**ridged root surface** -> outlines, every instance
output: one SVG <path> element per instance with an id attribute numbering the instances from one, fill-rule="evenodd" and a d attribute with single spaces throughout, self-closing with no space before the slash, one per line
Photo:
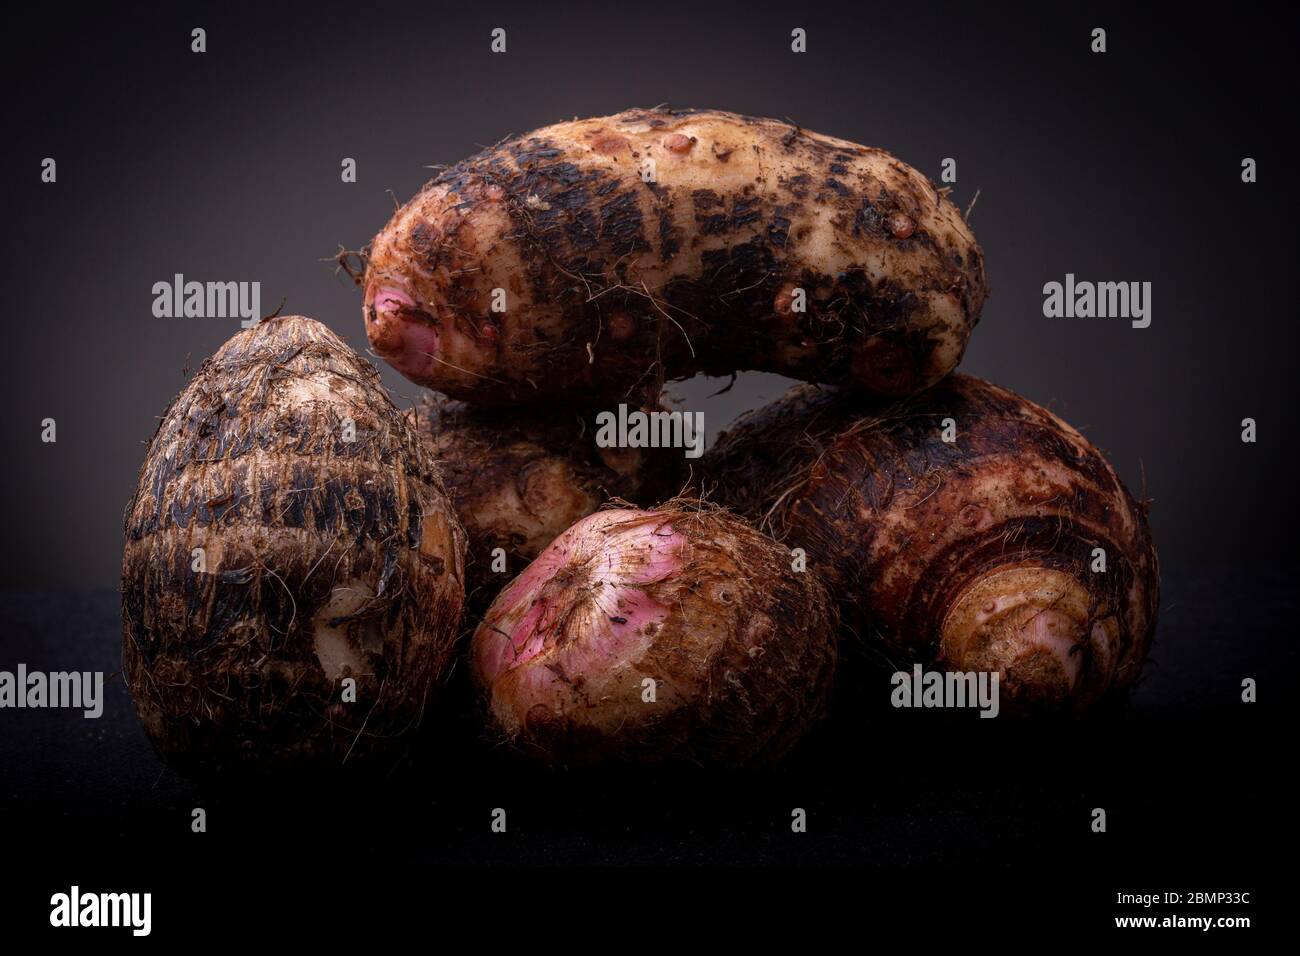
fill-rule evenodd
<path id="1" fill-rule="evenodd" d="M 450 507 L 433 460 L 379 385 L 378 372 L 319 322 L 286 315 L 237 334 L 203 365 L 167 412 L 150 443 L 135 495 L 126 510 L 122 576 L 125 673 L 142 723 L 162 755 L 183 769 L 210 770 L 241 764 L 335 763 L 394 751 L 422 715 L 426 697 L 451 663 L 463 599 L 464 536 Z M 344 678 L 357 680 L 355 704 L 340 699 Z"/>
<path id="2" fill-rule="evenodd" d="M 803 547 L 843 609 L 845 621 L 903 669 L 919 662 L 965 671 L 1000 671 L 1003 699 L 1013 707 L 1086 708 L 1110 691 L 1126 688 L 1137 678 L 1151 643 L 1158 603 L 1158 566 L 1144 507 L 1135 502 L 1104 457 L 1074 429 L 1046 410 L 996 385 L 955 374 L 919 396 L 890 402 L 858 399 L 833 389 L 797 386 L 780 400 L 739 420 L 703 458 L 704 486 L 715 500 L 744 514 L 791 547 Z M 1097 548 L 1104 552 L 1105 571 L 1099 569 Z M 954 438 L 944 441 L 947 418 Z"/>

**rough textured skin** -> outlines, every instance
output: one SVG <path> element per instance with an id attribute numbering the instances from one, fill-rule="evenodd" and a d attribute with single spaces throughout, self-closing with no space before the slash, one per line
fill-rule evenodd
<path id="1" fill-rule="evenodd" d="M 306 317 L 273 318 L 234 336 L 204 365 L 172 404 L 150 443 L 135 495 L 126 509 L 122 581 L 125 672 L 143 725 L 163 757 L 185 770 L 211 770 L 256 763 L 325 765 L 390 753 L 421 717 L 427 695 L 452 660 L 463 600 L 464 538 L 428 452 L 380 387 L 378 372 L 324 326 Z M 340 681 L 349 676 L 357 680 L 356 703 L 341 703 Z M 206 571 L 193 571 L 195 548 L 203 548 Z M 355 442 L 345 440 L 344 420 L 355 421 Z"/>
<path id="2" fill-rule="evenodd" d="M 705 484 L 715 499 L 756 521 L 780 541 L 807 549 L 810 567 L 819 570 L 844 609 L 844 620 L 866 638 L 878 637 L 895 665 L 938 662 L 954 670 L 1001 670 L 1003 700 L 1013 708 L 1087 708 L 1109 691 L 1126 688 L 1137 678 L 1151 643 L 1158 603 L 1158 565 L 1143 505 L 1136 504 L 1105 459 L 1078 432 L 1045 410 L 1004 389 L 965 375 L 954 375 L 926 393 L 901 401 L 864 400 L 833 390 L 798 385 L 777 402 L 740 419 L 701 460 Z M 1091 571 L 1096 547 L 1106 549 L 1106 573 Z M 956 442 L 942 441 L 943 419 L 956 420 Z"/>
<path id="3" fill-rule="evenodd" d="M 486 699 L 490 717 L 509 742 L 538 758 L 567 763 L 588 763 L 608 759 L 636 761 L 683 760 L 707 764 L 766 762 L 782 756 L 824 711 L 836 659 L 837 617 L 816 576 L 792 571 L 787 550 L 723 512 L 671 504 L 652 511 L 608 510 L 589 516 L 557 539 L 495 601 L 471 645 L 472 672 Z M 655 681 L 656 701 L 644 700 L 644 679 Z"/>
<path id="4" fill-rule="evenodd" d="M 909 394 L 934 382 L 957 365 L 987 294 L 982 252 L 957 209 L 925 176 L 885 152 L 769 120 L 707 110 L 638 109 L 607 117 L 560 123 L 502 143 L 444 171 L 399 211 L 371 244 L 364 278 L 366 327 L 375 352 L 412 380 L 461 399 L 508 405 L 543 396 L 655 399 L 663 380 L 754 368 L 811 381 L 848 384 L 885 395 Z M 506 290 L 506 312 L 492 312 L 492 289 Z M 796 311 L 794 289 L 806 290 L 806 312 Z M 654 183 L 642 180 L 645 161 L 654 161 Z"/>
<path id="5" fill-rule="evenodd" d="M 466 572 L 470 603 L 483 611 L 498 591 L 562 532 L 615 497 L 636 504 L 654 504 L 679 492 L 685 475 L 681 450 L 600 448 L 595 443 L 595 416 L 577 411 L 498 409 L 472 406 L 435 395 L 407 415 L 437 461 L 446 487 L 468 537 Z M 498 547 L 506 552 L 506 571 L 493 573 L 491 554 Z"/>

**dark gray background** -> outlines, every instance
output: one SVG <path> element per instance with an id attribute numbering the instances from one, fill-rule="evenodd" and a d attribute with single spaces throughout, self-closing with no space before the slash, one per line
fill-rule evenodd
<path id="1" fill-rule="evenodd" d="M 453 162 L 498 139 L 561 119 L 665 102 L 791 118 L 808 128 L 889 149 L 937 180 L 944 156 L 959 161 L 954 198 L 963 209 L 980 190 L 971 221 L 984 248 L 993 292 L 962 367 L 1049 405 L 1106 450 L 1135 494 L 1152 497 L 1155 535 L 1166 565 L 1269 561 L 1293 554 L 1292 398 L 1297 332 L 1290 285 L 1296 248 L 1293 193 L 1282 138 L 1293 121 L 1292 24 L 1244 4 L 1203 22 L 1098 5 L 1015 9 L 982 5 L 688 4 L 688 9 L 606 4 L 491 5 L 237 10 L 231 6 L 75 15 L 55 12 L 6 38 L 7 147 L 4 151 L 9 369 L 2 408 L 8 467 L 0 469 L 8 543 L 0 552 L 0 583 L 7 587 L 115 586 L 120 556 L 121 514 L 155 423 L 185 376 L 235 330 L 234 321 L 153 318 L 151 286 L 179 272 L 191 280 L 261 280 L 264 307 L 313 315 L 364 349 L 359 294 L 325 262 L 339 246 L 361 247 L 430 174 L 424 165 Z M 1086 279 L 1153 282 L 1152 327 L 1134 331 L 1125 320 L 1043 318 L 1042 284 L 1071 272 Z M 739 411 L 780 394 L 782 379 L 747 374 L 728 395 L 705 401 L 718 381 L 679 386 L 714 432 Z M 1259 420 L 1260 443 L 1242 445 L 1238 423 L 1247 415 Z M 1241 157 L 1259 160 L 1260 183 L 1240 183 Z M 808 29 L 809 53 L 789 53 L 791 27 Z M 1106 26 L 1110 52 L 1090 54 L 1089 31 Z M 488 52 L 492 27 L 508 29 L 509 53 Z M 58 184 L 38 181 L 42 157 L 58 159 Z M 208 53 L 191 54 L 189 30 L 207 28 Z M 341 158 L 358 160 L 359 183 L 340 182 Z M 58 420 L 58 444 L 40 443 L 40 420 Z M 419 391 L 386 369 L 386 381 L 408 398 Z"/>

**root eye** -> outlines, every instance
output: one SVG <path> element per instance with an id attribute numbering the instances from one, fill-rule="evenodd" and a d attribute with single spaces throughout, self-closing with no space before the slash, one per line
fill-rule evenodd
<path id="1" fill-rule="evenodd" d="M 408 308 L 415 308 L 415 301 L 404 292 L 393 288 L 381 288 L 376 291 L 371 299 L 370 306 L 372 310 L 378 313 L 396 313 Z"/>
<path id="2" fill-rule="evenodd" d="M 891 215 L 887 221 L 888 228 L 895 239 L 903 240 L 909 238 L 915 230 L 915 222 L 906 214 L 900 212 Z"/>
<path id="3" fill-rule="evenodd" d="M 694 138 L 678 133 L 665 137 L 662 144 L 665 149 L 671 152 L 680 154 L 688 152 L 694 144 Z"/>

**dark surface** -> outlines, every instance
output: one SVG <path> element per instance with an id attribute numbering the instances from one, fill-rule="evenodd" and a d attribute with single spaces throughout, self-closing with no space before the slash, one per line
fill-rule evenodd
<path id="1" fill-rule="evenodd" d="M 0 901 L 0 921 L 11 936 L 45 927 L 51 894 L 69 889 L 152 892 L 155 937 L 241 943 L 260 927 L 322 942 L 373 941 L 377 927 L 413 929 L 486 918 L 493 940 L 505 932 L 531 934 L 526 921 L 498 918 L 501 905 L 536 906 L 549 919 L 558 905 L 584 927 L 622 931 L 650 905 L 693 914 L 713 931 L 770 934 L 773 920 L 806 930 L 808 918 L 846 920 L 868 939 L 922 931 L 1007 940 L 1114 932 L 1114 916 L 1249 916 L 1258 928 L 1280 913 L 1277 876 L 1292 858 L 1296 827 L 1287 799 L 1293 754 L 1295 567 L 1167 570 L 1158 644 L 1129 706 L 1079 722 L 1046 724 L 891 709 L 882 676 L 846 668 L 830 716 L 780 770 L 731 774 L 692 768 L 569 772 L 521 764 L 478 740 L 477 723 L 455 692 L 429 717 L 417 759 L 385 777 L 194 783 L 163 767 L 136 722 L 119 676 L 107 681 L 105 715 L 90 721 L 66 711 L 7 711 L 0 743 L 4 845 L 10 859 L 24 861 Z M 0 668 L 24 660 L 32 669 L 116 668 L 120 654 L 117 593 L 4 593 L 0 610 L 6 628 Z M 1120 907 L 1116 893 L 1246 891 L 1249 905 Z M 513 868 L 554 865 L 619 865 L 617 875 L 527 876 Z M 1258 679 L 1260 703 L 1239 702 L 1242 678 Z M 807 833 L 790 832 L 794 807 L 808 811 Z M 723 905 L 739 905 L 736 927 L 716 923 Z M 191 833 L 193 808 L 207 811 L 207 833 Z M 1107 833 L 1090 832 L 1095 807 L 1107 812 Z M 491 833 L 491 813 L 507 811 L 508 832 Z M 715 878 L 697 866 L 729 868 Z"/>
<path id="2" fill-rule="evenodd" d="M 675 863 L 905 865 L 1032 868 L 1053 860 L 1086 873 L 1121 864 L 1167 873 L 1175 864 L 1198 864 L 1219 878 L 1257 878 L 1259 861 L 1240 849 L 1264 847 L 1279 824 L 1268 813 L 1286 739 L 1286 699 L 1294 691 L 1296 654 L 1291 638 L 1296 610 L 1294 569 L 1223 569 L 1167 574 L 1157 647 L 1129 707 L 1093 719 L 1049 725 L 891 709 L 884 679 L 859 669 L 840 683 L 831 717 L 780 770 L 725 774 L 697 769 L 570 772 L 529 767 L 475 739 L 477 725 L 456 700 L 426 722 L 421 754 L 383 779 L 198 785 L 162 766 L 136 721 L 117 669 L 121 650 L 116 593 L 9 593 L 0 598 L 6 629 L 0 668 L 102 669 L 107 672 L 105 715 L 93 721 L 68 711 L 7 711 L 0 751 L 6 817 L 26 820 L 25 835 L 37 842 L 73 847 L 104 846 L 109 853 L 226 853 L 230 840 L 327 850 L 337 841 L 364 841 L 373 855 L 399 854 L 422 864 Z M 198 805 L 210 814 L 207 837 L 189 835 L 189 814 Z M 1240 681 L 1247 676 L 1260 681 L 1260 703 L 1240 703 Z M 490 833 L 488 817 L 495 806 L 507 808 L 508 836 Z M 792 807 L 808 809 L 810 826 L 803 836 L 789 833 Z M 1108 834 L 1091 834 L 1088 815 L 1095 806 L 1108 810 Z M 377 838 L 401 820 L 402 841 Z"/>

